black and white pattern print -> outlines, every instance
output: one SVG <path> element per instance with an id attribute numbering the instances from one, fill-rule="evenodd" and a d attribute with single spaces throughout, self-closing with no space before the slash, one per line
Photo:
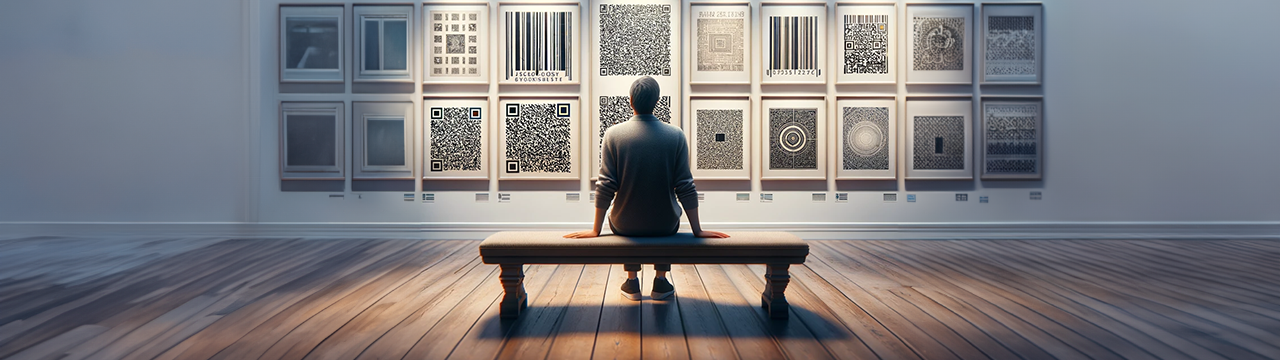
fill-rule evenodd
<path id="1" fill-rule="evenodd" d="M 506 104 L 505 115 L 505 150 L 503 166 L 506 173 L 571 173 L 573 159 L 571 141 L 572 124 L 571 119 L 571 105 L 566 103 L 526 103 L 512 102 Z"/>
<path id="2" fill-rule="evenodd" d="M 745 66 L 744 37 L 746 18 L 698 18 L 697 23 L 697 36 L 698 40 L 697 57 L 697 70 L 702 71 L 743 71 Z"/>
<path id="3" fill-rule="evenodd" d="M 819 50 L 822 45 L 818 43 L 820 29 L 817 16 L 770 16 L 766 25 L 770 27 L 772 36 L 769 40 L 768 61 L 766 72 L 766 76 L 820 75 L 819 62 Z"/>
<path id="4" fill-rule="evenodd" d="M 889 129 L 889 109 L 885 107 L 843 107 L 842 113 L 844 141 L 842 166 L 844 170 L 889 170 L 889 151 L 888 147 L 889 139 L 892 134 Z"/>
<path id="5" fill-rule="evenodd" d="M 793 170 L 818 168 L 817 160 L 818 156 L 817 144 L 818 140 L 817 109 L 809 108 L 770 108 L 768 112 L 770 129 L 768 134 L 769 142 L 769 169 Z"/>
<path id="6" fill-rule="evenodd" d="M 482 19 L 479 11 L 429 11 L 429 25 L 431 29 L 430 48 L 428 67 L 431 76 L 449 76 L 472 77 L 479 76 L 482 70 L 479 59 L 481 51 L 485 51 L 480 43 Z"/>
<path id="7" fill-rule="evenodd" d="M 888 35 L 889 31 L 888 15 L 844 15 L 844 57 L 843 74 L 888 74 L 889 56 L 888 48 L 889 40 Z"/>
<path id="8" fill-rule="evenodd" d="M 600 76 L 670 76 L 672 71 L 671 56 L 672 52 L 671 35 L 672 21 L 671 4 L 599 4 L 599 62 Z"/>
<path id="9" fill-rule="evenodd" d="M 1038 156 L 1039 128 L 1039 104 L 985 104 L 983 124 L 984 128 L 985 149 L 984 158 L 985 174 L 1035 174 L 1039 172 Z"/>
<path id="10" fill-rule="evenodd" d="M 695 112 L 695 117 L 697 133 L 697 155 L 693 165 L 695 169 L 714 170 L 740 170 L 744 168 L 744 160 L 742 151 L 744 111 L 740 109 L 700 109 Z"/>
<path id="11" fill-rule="evenodd" d="M 913 168 L 928 170 L 963 170 L 965 165 L 965 116 L 915 116 L 913 120 Z"/>
<path id="12" fill-rule="evenodd" d="M 482 138 L 482 109 L 477 107 L 431 107 L 429 117 L 430 135 L 431 133 L 429 155 L 430 167 L 429 171 L 437 172 L 444 171 L 477 171 L 481 169 L 483 139 Z"/>
<path id="13" fill-rule="evenodd" d="M 599 96 L 599 125 L 597 147 L 596 146 L 597 161 L 600 154 L 605 132 L 611 127 L 615 125 L 629 120 L 635 113 L 631 107 L 629 96 Z M 656 106 L 655 106 L 653 115 L 663 122 L 670 124 L 672 119 L 671 112 L 671 100 L 670 96 L 661 96 Z"/>
<path id="14" fill-rule="evenodd" d="M 913 69 L 926 71 L 939 70 L 964 70 L 965 26 L 965 17 L 913 17 Z"/>
<path id="15" fill-rule="evenodd" d="M 1037 71 L 1036 66 L 1036 59 L 1035 18 L 1031 16 L 989 16 L 986 21 L 987 32 L 985 40 L 985 57 L 984 62 L 986 75 L 1035 75 Z"/>
<path id="16" fill-rule="evenodd" d="M 574 72 L 573 63 L 574 50 L 573 45 L 574 20 L 573 12 L 565 11 L 505 11 L 504 18 L 505 60 L 504 79 L 517 82 L 546 83 L 572 81 Z"/>

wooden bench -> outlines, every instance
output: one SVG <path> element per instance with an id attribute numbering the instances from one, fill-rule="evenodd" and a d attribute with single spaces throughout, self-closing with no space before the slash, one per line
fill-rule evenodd
<path id="1" fill-rule="evenodd" d="M 788 271 L 790 264 L 804 264 L 809 249 L 805 242 L 792 234 L 781 232 L 732 232 L 730 239 L 694 238 L 689 232 L 666 237 L 629 237 L 610 235 L 586 239 L 565 239 L 562 232 L 499 232 L 485 239 L 479 247 L 483 263 L 500 265 L 500 278 L 504 291 L 500 311 L 503 318 L 517 318 L 527 305 L 527 295 L 523 286 L 523 264 L 765 264 L 767 268 L 764 278 L 766 282 L 762 297 L 762 306 L 771 318 L 788 318 L 788 305 L 784 293 L 789 280 Z"/>

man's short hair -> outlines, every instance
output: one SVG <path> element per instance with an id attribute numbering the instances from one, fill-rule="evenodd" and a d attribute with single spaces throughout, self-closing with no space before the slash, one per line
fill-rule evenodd
<path id="1" fill-rule="evenodd" d="M 633 82 L 630 89 L 630 93 L 631 105 L 637 114 L 653 114 L 654 109 L 658 101 L 660 93 L 659 84 L 651 77 L 645 76 Z"/>

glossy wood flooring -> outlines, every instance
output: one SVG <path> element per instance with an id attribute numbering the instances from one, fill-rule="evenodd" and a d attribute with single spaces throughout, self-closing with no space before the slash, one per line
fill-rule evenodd
<path id="1" fill-rule="evenodd" d="M 1271 241 L 1054 240 L 872 241 L 810 241 L 812 252 L 805 266 L 794 266 L 787 294 L 793 308 L 789 321 L 768 321 L 759 306 L 763 266 L 676 266 L 670 276 L 677 289 L 674 300 L 632 302 L 618 296 L 622 266 L 542 265 L 526 269 L 530 309 L 517 321 L 499 320 L 497 266 L 479 264 L 476 241 L 269 239 L 132 239 L 24 238 L 0 240 L 0 359 L 441 359 L 584 359 L 588 358 L 715 359 L 1256 359 L 1280 359 L 1280 243 Z"/>

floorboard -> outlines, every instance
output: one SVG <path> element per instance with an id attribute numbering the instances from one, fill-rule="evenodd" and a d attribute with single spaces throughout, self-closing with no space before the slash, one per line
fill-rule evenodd
<path id="1" fill-rule="evenodd" d="M 497 266 L 480 263 L 475 241 L 451 240 L 359 239 L 81 238 L 43 237 L 0 239 L 0 359 L 664 359 L 1280 359 L 1280 242 L 1261 240 L 981 240 L 913 241 L 839 240 L 812 241 L 807 264 L 792 266 L 787 296 L 792 306 L 788 320 L 770 319 L 760 307 L 763 265 L 675 265 L 668 276 L 678 290 L 672 299 L 656 301 L 647 296 L 654 275 L 649 265 L 640 273 L 645 297 L 637 303 L 617 294 L 625 275 L 621 265 L 526 265 L 528 308 L 519 319 L 500 319 L 497 306 L 502 293 Z"/>

